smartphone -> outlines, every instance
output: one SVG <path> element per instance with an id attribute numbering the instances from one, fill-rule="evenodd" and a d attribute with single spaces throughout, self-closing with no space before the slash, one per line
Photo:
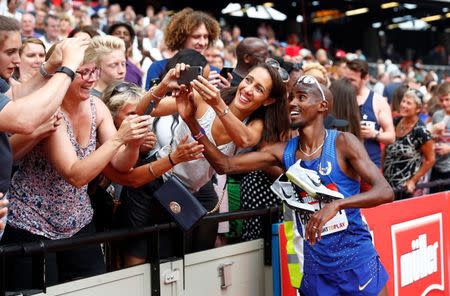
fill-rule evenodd
<path id="1" fill-rule="evenodd" d="M 200 66 L 190 66 L 180 73 L 180 76 L 177 81 L 179 85 L 184 84 L 185 86 L 189 86 L 190 82 L 197 78 L 199 76 L 197 75 L 202 75 L 202 67 Z"/>
<path id="2" fill-rule="evenodd" d="M 229 67 L 225 67 L 221 69 L 220 74 L 223 77 L 227 79 L 228 79 L 228 73 L 232 73 L 234 69 L 235 68 Z"/>

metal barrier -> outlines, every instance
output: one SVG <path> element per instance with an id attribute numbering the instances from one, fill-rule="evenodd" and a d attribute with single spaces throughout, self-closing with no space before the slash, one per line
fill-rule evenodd
<path id="1" fill-rule="evenodd" d="M 0 246 L 0 295 L 6 295 L 6 285 L 5 276 L 7 272 L 5 260 L 7 256 L 33 256 L 33 284 L 39 289 L 35 292 L 41 292 L 46 293 L 47 284 L 45 277 L 45 264 L 44 255 L 48 252 L 54 252 L 72 249 L 83 246 L 90 245 L 136 237 L 148 237 L 150 242 L 148 245 L 149 249 L 151 268 L 151 278 L 152 296 L 160 296 L 160 274 L 159 265 L 160 261 L 159 250 L 159 232 L 178 227 L 173 221 L 172 223 L 144 227 L 136 229 L 126 229 L 114 230 L 81 237 L 56 240 L 43 240 L 30 243 L 14 245 Z M 232 220 L 249 218 L 262 216 L 264 227 L 264 263 L 271 266 L 271 225 L 278 216 L 280 210 L 279 206 L 270 208 L 232 212 L 212 215 L 204 217 L 200 223 L 215 222 L 220 222 Z M 181 256 L 185 256 L 185 251 L 183 247 Z M 34 261 L 39 263 L 35 266 Z"/>

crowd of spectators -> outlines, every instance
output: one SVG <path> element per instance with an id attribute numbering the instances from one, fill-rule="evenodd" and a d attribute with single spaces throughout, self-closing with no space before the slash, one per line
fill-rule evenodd
<path id="1" fill-rule="evenodd" d="M 362 52 L 329 51 L 325 48 L 314 50 L 303 48 L 293 35 L 283 47 L 268 26 L 260 27 L 257 36 L 242 37 L 238 26 L 221 28 L 218 21 L 206 13 L 187 8 L 173 15 L 164 8 L 157 12 L 149 5 L 144 15 L 137 14 L 131 6 L 122 9 L 119 4 L 95 7 L 63 1 L 61 7 L 38 1 L 30 2 L 8 0 L 6 7 L 1 8 L 0 41 L 0 196 L 6 195 L 10 203 L 6 222 L 6 198 L 1 201 L 3 244 L 65 238 L 117 227 L 135 227 L 172 221 L 151 196 L 171 174 L 176 174 L 208 210 L 213 209 L 222 193 L 226 198 L 222 210 L 251 209 L 281 204 L 269 188 L 281 171 L 275 168 L 227 177 L 228 190 L 215 186 L 221 178 L 201 155 L 203 148 L 191 137 L 188 129 L 177 115 L 180 106 L 174 97 L 180 90 L 177 79 L 187 66 L 201 66 L 202 72 L 192 85 L 197 106 L 196 116 L 212 142 L 228 155 L 264 148 L 265 144 L 288 140 L 295 132 L 289 131 L 286 90 L 289 95 L 300 76 L 309 75 L 331 90 L 334 100 L 327 128 L 335 128 L 352 133 L 363 142 L 369 155 L 395 191 L 397 200 L 426 194 L 429 189 L 417 188 L 418 183 L 450 179 L 450 82 L 448 76 L 425 70 L 420 63 L 397 66 L 388 60 L 369 65 Z M 105 272 L 101 250 L 97 247 L 53 254 L 47 270 L 50 284 Z M 248 240 L 261 237 L 261 222 L 255 219 L 239 223 L 201 226 L 190 233 L 189 251 L 199 251 L 232 241 Z M 131 266 L 145 262 L 148 248 L 141 239 L 113 246 L 121 258 L 107 268 Z M 9 260 L 8 289 L 32 288 L 31 275 L 23 275 L 23 270 L 31 270 L 31 260 Z M 100 193 L 114 200 L 110 223 L 101 220 L 105 210 L 94 201 Z M 162 240 L 165 256 L 172 255 L 173 233 Z M 431 192 L 449 191 L 450 183 L 431 187 Z M 17 167 L 11 175 L 13 158 Z M 367 184 L 361 184 L 361 190 L 367 190 Z M 81 260 L 88 253 L 89 259 Z"/>

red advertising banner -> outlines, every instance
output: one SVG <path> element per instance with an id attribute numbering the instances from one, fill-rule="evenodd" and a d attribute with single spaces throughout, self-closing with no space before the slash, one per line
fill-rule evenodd
<path id="1" fill-rule="evenodd" d="M 388 284 L 389 295 L 401 296 L 450 295 L 449 272 L 450 253 L 449 255 L 450 240 L 449 235 L 450 191 L 396 202 L 369 209 L 361 210 L 368 223 L 373 237 L 375 246 L 390 277 Z"/>

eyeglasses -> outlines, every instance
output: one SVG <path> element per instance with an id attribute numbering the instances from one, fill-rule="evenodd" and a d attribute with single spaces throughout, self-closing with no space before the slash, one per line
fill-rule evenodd
<path id="1" fill-rule="evenodd" d="M 324 101 L 326 101 L 326 99 L 322 88 L 316 78 L 312 76 L 308 75 L 304 75 L 304 76 L 299 77 L 296 83 L 297 84 L 301 83 L 304 84 L 310 85 L 313 84 L 317 86 L 321 94 L 323 102 Z"/>
<path id="2" fill-rule="evenodd" d="M 110 96 L 111 97 L 115 96 L 116 95 L 130 90 L 132 85 L 131 84 L 126 82 L 122 82 L 115 86 Z"/>
<path id="3" fill-rule="evenodd" d="M 267 59 L 265 63 L 269 66 L 273 67 L 273 68 L 277 69 L 284 83 L 285 83 L 289 82 L 290 76 L 288 72 L 283 68 L 280 66 L 279 62 L 274 59 L 270 58 L 268 59 Z"/>
<path id="4" fill-rule="evenodd" d="M 97 67 L 96 67 L 91 70 L 90 69 L 86 69 L 81 71 L 76 71 L 77 74 L 80 74 L 82 80 L 87 82 L 91 79 L 96 80 L 99 78 L 100 73 L 100 69 Z"/>

